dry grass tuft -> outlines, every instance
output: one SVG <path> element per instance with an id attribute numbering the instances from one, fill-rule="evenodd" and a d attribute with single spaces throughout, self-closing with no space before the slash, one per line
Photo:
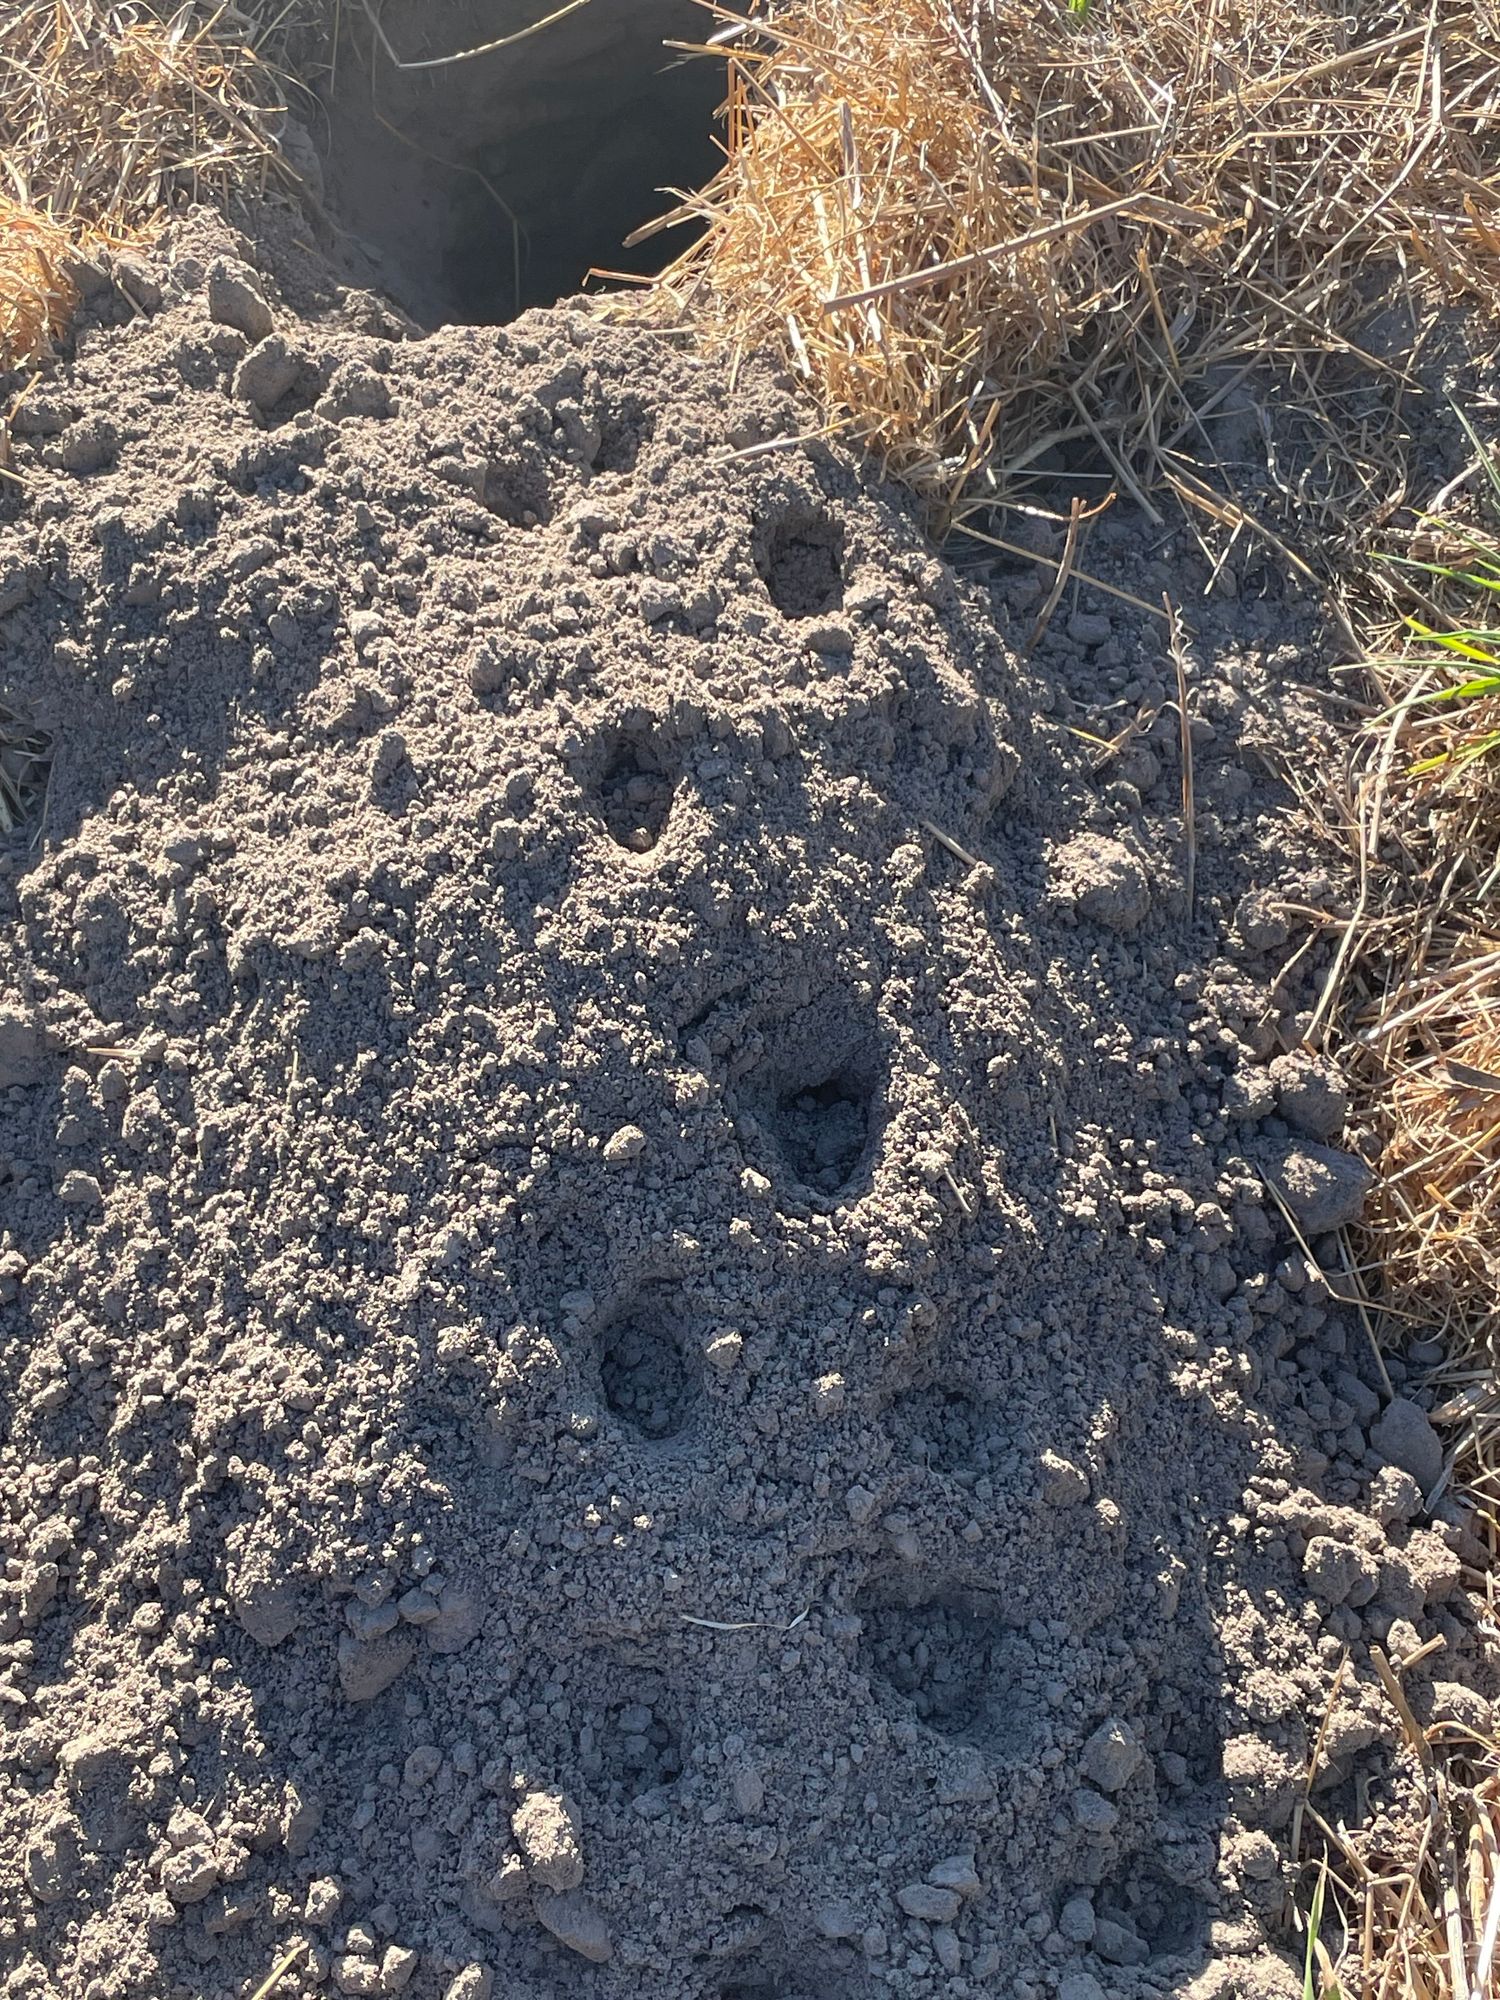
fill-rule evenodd
<path id="1" fill-rule="evenodd" d="M 0 8 L 0 369 L 17 366 L 39 352 L 64 319 L 71 302 L 66 252 L 146 237 L 178 207 L 194 198 L 221 199 L 278 171 L 270 130 L 283 105 L 276 77 L 267 57 L 293 9 L 247 0 L 247 9 L 197 4 L 110 4 L 105 0 L 10 0 Z"/>
<path id="2" fill-rule="evenodd" d="M 736 349 L 777 346 L 837 420 L 927 494 L 950 501 L 977 477 L 998 491 L 1048 454 L 1088 455 L 1137 495 L 1202 444 L 1202 425 L 1252 367 L 1274 361 L 1316 412 L 1321 362 L 1345 340 L 1368 298 L 1372 259 L 1391 277 L 1492 304 L 1500 265 L 1500 185 L 1491 145 L 1500 97 L 1500 30 L 1488 0 L 1434 0 L 1430 8 L 1339 0 L 1097 0 L 1079 11 L 1055 0 L 789 0 L 765 21 L 704 0 L 732 54 L 727 164 L 672 220 L 700 217 L 707 234 L 660 279 L 652 298 L 718 327 Z"/>
<path id="3" fill-rule="evenodd" d="M 1400 1804 L 1357 1830 L 1325 1820 L 1310 1803 L 1314 1771 L 1298 1819 L 1298 1850 L 1305 1844 L 1319 1872 L 1309 1922 L 1307 1993 L 1319 2000 L 1483 2000 L 1495 1991 L 1500 1965 L 1500 1745 L 1455 1720 L 1419 1724 L 1402 1687 L 1399 1669 L 1374 1647 L 1371 1657 L 1401 1725 Z"/>
<path id="4" fill-rule="evenodd" d="M 72 247 L 68 232 L 46 217 L 0 196 L 0 370 L 41 351 L 61 329 L 77 295 L 67 273 Z"/>
<path id="5" fill-rule="evenodd" d="M 1352 980 L 1339 999 L 1353 1058 L 1382 1139 L 1381 1172 L 1363 1225 L 1362 1262 L 1375 1301 L 1400 1316 L 1440 1330 L 1449 1354 L 1454 1416 L 1464 1418 L 1464 1470 L 1482 1501 L 1500 1514 L 1500 1346 L 1500 758 L 1500 463 L 1477 443 L 1462 507 L 1419 512 L 1373 571 L 1387 611 L 1382 650 L 1363 663 L 1380 701 L 1357 752 L 1352 809 L 1370 908 Z"/>
<path id="6" fill-rule="evenodd" d="M 1361 664 L 1377 701 L 1354 754 L 1348 818 L 1357 840 L 1362 916 L 1333 1010 L 1381 1143 L 1380 1170 L 1357 1244 L 1367 1298 L 1393 1325 L 1438 1332 L 1444 1349 L 1434 1416 L 1453 1440 L 1454 1472 L 1489 1551 L 1484 1573 L 1470 1578 L 1491 1643 L 1500 1641 L 1495 1595 L 1500 1559 L 1500 938 L 1495 890 L 1500 883 L 1500 462 L 1477 441 L 1467 477 L 1393 531 L 1365 582 L 1379 644 Z M 1403 1826 L 1321 1827 L 1346 1934 L 1334 1974 L 1346 2000 L 1475 2000 L 1500 1988 L 1500 1745 L 1450 1723 L 1419 1731 L 1389 1670 L 1382 1674 L 1412 1753 L 1413 1814 Z"/>

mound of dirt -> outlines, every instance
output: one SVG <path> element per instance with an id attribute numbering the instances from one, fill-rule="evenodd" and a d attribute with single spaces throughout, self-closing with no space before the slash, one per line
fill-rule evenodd
<path id="1" fill-rule="evenodd" d="M 44 824 L 12 838 L 0 882 L 0 1346 L 8 1405 L 0 1598 L 0 1914 L 14 2000 L 239 2000 L 296 1944 L 282 1993 L 634 2000 L 1288 1993 L 1283 1850 L 1337 1664 L 1350 1659 L 1317 1780 L 1328 1812 L 1402 1806 L 1371 1644 L 1444 1643 L 1406 1678 L 1420 1714 L 1481 1684 L 1459 1579 L 1464 1517 L 1422 1502 L 1442 1460 L 1424 1411 L 1398 1398 L 1283 1222 L 1271 1181 L 1320 1255 L 1364 1191 L 1335 1079 L 1295 1047 L 1316 950 L 1283 973 L 1293 924 L 1335 903 L 1268 763 L 1277 745 L 1315 754 L 1316 706 L 1291 692 L 1311 621 L 1243 579 L 1196 661 L 1197 903 L 1188 909 L 1169 669 L 1157 627 L 1065 602 L 1034 666 L 1004 634 L 1037 586 L 1019 571 L 994 592 L 955 577 L 872 473 L 818 444 L 785 384 L 565 310 L 402 342 L 366 300 L 301 317 L 243 242 L 201 219 L 98 291 L 69 354 L 23 402 L 15 484 L 0 502 L 0 699 L 53 739 Z M 1125 521 L 1090 561 L 1149 597 L 1163 585 L 1144 527 Z M 1137 738 L 1095 767 L 1110 705 L 1145 711 Z"/>

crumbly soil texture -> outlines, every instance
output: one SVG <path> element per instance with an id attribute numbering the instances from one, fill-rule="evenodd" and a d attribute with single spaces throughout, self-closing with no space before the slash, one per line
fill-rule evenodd
<path id="1" fill-rule="evenodd" d="M 1219 576 L 1123 511 L 1094 529 L 1085 566 L 1144 598 L 1185 604 L 1195 805 L 1190 895 L 1173 668 L 1161 619 L 1076 587 L 1028 656 L 1044 571 L 960 575 L 871 468 L 820 442 L 784 380 L 566 307 L 424 337 L 323 275 L 273 216 L 252 237 L 194 216 L 152 256 L 99 268 L 67 346 L 20 399 L 0 506 L 0 703 L 51 756 L 0 872 L 0 1952 L 8 2000 L 241 2000 L 282 1964 L 278 1993 L 617 2000 L 1127 2000 L 1296 1995 L 1289 1832 L 1343 1659 L 1311 1794 L 1324 1816 L 1404 1823 L 1410 1778 L 1370 1648 L 1404 1658 L 1414 1711 L 1484 1725 L 1493 1692 L 1460 1578 L 1475 1549 L 1426 1413 L 1338 1303 L 1337 1237 L 1368 1181 L 1337 1075 L 1303 1043 L 1341 907 L 1279 771 L 1328 747 L 1315 617 L 1269 569 Z"/>

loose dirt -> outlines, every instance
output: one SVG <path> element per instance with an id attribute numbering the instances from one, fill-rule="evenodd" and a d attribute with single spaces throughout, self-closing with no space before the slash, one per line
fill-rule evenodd
<path id="1" fill-rule="evenodd" d="M 1416 1714 L 1486 1718 L 1488 1683 L 1459 1574 L 1470 1540 L 1427 1418 L 1329 1291 L 1367 1180 L 1336 1076 L 1300 1045 L 1341 904 L 1279 771 L 1325 750 L 1317 620 L 1270 574 L 1241 568 L 1208 600 L 1193 559 L 1123 513 L 1093 532 L 1087 564 L 1107 581 L 1189 602 L 1197 889 L 1190 908 L 1166 627 L 1097 593 L 1069 591 L 1031 658 L 1037 570 L 961 577 L 867 467 L 820 443 L 784 382 L 564 308 L 415 341 L 375 299 L 342 291 L 272 218 L 253 242 L 196 217 L 151 260 L 101 270 L 71 348 L 23 400 L 0 516 L 0 700 L 52 740 L 49 784 L 0 873 L 0 1357 L 4 1371 L 0 1915 L 15 2000 L 240 2000 L 297 1944 L 283 1992 L 722 2000 L 1296 1994 L 1284 1855 L 1334 1681 L 1310 1804 L 1327 1816 L 1407 1810 L 1372 1645 L 1400 1658 Z"/>

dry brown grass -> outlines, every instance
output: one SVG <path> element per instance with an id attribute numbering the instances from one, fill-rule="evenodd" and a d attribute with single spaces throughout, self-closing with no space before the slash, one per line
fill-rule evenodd
<path id="1" fill-rule="evenodd" d="M 1371 1310 L 1399 1335 L 1410 1327 L 1442 1339 L 1435 1414 L 1454 1451 L 1454 1480 L 1472 1506 L 1489 1561 L 1468 1579 L 1491 1643 L 1500 1644 L 1496 1599 L 1500 1552 L 1500 904 L 1500 464 L 1475 438 L 1476 453 L 1456 504 L 1453 489 L 1381 532 L 1380 555 L 1353 579 L 1357 621 L 1373 638 L 1359 669 L 1374 700 L 1353 748 L 1344 818 L 1353 838 L 1362 888 L 1356 917 L 1323 1010 L 1338 1033 L 1381 1145 L 1380 1172 L 1357 1239 L 1358 1270 Z M 1420 1731 L 1390 1675 L 1386 1687 L 1402 1716 L 1414 1812 L 1398 1824 L 1320 1826 L 1344 1933 L 1336 1964 L 1327 1968 L 1346 2000 L 1479 2000 L 1500 1988 L 1500 1744 L 1450 1723 Z"/>
<path id="2" fill-rule="evenodd" d="M 1315 2000 L 1490 2000 L 1500 1971 L 1500 1744 L 1453 1720 L 1420 1725 L 1404 1692 L 1401 1675 L 1416 1659 L 1392 1662 L 1373 1647 L 1374 1662 L 1400 1726 L 1400 1803 L 1391 1814 L 1355 1831 L 1324 1818 L 1311 1803 L 1322 1735 L 1310 1759 L 1307 1793 L 1297 1816 L 1294 1846 L 1313 1876 L 1307 1957 L 1310 1991 Z M 1343 1696 L 1336 1683 L 1329 1719 Z"/>
<path id="3" fill-rule="evenodd" d="M 1492 1515 L 1500 1516 L 1500 979 L 1500 469 L 1490 448 L 1478 449 L 1459 512 L 1422 511 L 1387 535 L 1389 556 L 1370 573 L 1385 626 L 1363 667 L 1377 704 L 1355 753 L 1349 815 L 1367 888 L 1366 917 L 1338 1006 L 1350 1036 L 1349 1052 L 1382 1138 L 1381 1173 L 1362 1229 L 1365 1275 L 1373 1298 L 1392 1313 L 1443 1333 L 1451 1414 L 1460 1427 L 1465 1479 Z"/>
<path id="4" fill-rule="evenodd" d="M 1488 0 L 1433 0 L 1430 7 L 1331 0 L 1096 0 L 1082 16 L 1051 0 L 789 0 L 767 24 L 705 0 L 732 49 L 729 154 L 718 179 L 676 213 L 703 219 L 707 235 L 663 276 L 653 299 L 716 325 L 737 349 L 777 346 L 837 421 L 928 494 L 949 501 L 979 479 L 1000 490 L 1049 452 L 1091 454 L 1137 495 L 1201 446 L 1201 423 L 1251 369 L 1274 364 L 1315 412 L 1321 363 L 1359 319 L 1374 259 L 1395 279 L 1491 303 L 1500 252 L 1500 180 L 1491 142 L 1500 94 L 1500 31 Z"/>
<path id="5" fill-rule="evenodd" d="M 0 369 L 29 360 L 55 331 L 71 303 L 64 252 L 147 237 L 173 210 L 191 198 L 221 198 L 278 170 L 266 120 L 281 109 L 279 86 L 267 56 L 291 9 L 253 0 L 246 9 L 195 4 L 107 4 L 105 0 L 7 0 L 0 8 Z"/>

